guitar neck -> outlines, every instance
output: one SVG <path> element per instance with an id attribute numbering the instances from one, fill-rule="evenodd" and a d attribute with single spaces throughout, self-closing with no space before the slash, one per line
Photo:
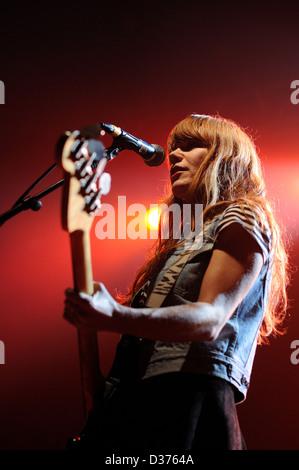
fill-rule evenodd
<path id="1" fill-rule="evenodd" d="M 101 393 L 104 383 L 104 378 L 101 373 L 100 369 L 97 333 L 92 332 L 88 332 L 78 329 L 78 341 L 82 389 L 85 418 L 92 411 L 96 409 L 97 396 Z M 71 248 L 73 268 L 74 284 L 75 290 L 91 295 L 93 294 L 93 277 L 91 257 L 90 242 L 89 232 L 80 230 L 70 233 Z"/>
<path id="2" fill-rule="evenodd" d="M 110 192 L 110 180 L 107 174 L 103 173 L 107 160 L 104 145 L 99 141 L 88 137 L 91 131 L 91 136 L 97 137 L 98 125 L 93 131 L 90 127 L 86 136 L 81 135 L 80 131 L 66 131 L 60 139 L 57 145 L 56 155 L 58 163 L 64 171 L 64 184 L 62 198 L 62 226 L 69 233 L 70 237 L 74 283 L 75 291 L 93 295 L 93 277 L 90 244 L 90 230 L 93 220 L 93 216 L 99 206 L 101 195 Z M 86 332 L 82 329 L 78 329 L 79 354 L 84 408 L 86 419 L 90 412 L 96 410 L 98 400 L 104 391 L 105 379 L 101 373 L 97 337 L 97 333 Z"/>
<path id="3" fill-rule="evenodd" d="M 74 285 L 75 290 L 79 292 L 83 292 L 89 295 L 93 295 L 93 275 L 91 258 L 90 239 L 88 231 L 78 230 L 74 230 L 70 235 L 71 246 L 72 260 L 73 269 Z"/>

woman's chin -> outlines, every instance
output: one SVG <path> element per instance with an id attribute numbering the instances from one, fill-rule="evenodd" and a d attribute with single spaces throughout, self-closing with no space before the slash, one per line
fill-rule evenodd
<path id="1" fill-rule="evenodd" d="M 174 182 L 172 186 L 172 192 L 175 197 L 183 201 L 186 199 L 187 195 L 187 187 L 184 185 L 180 184 L 176 184 L 176 182 Z"/>

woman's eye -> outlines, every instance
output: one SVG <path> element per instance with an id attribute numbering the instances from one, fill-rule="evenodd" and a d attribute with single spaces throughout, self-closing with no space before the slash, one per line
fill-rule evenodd
<path id="1" fill-rule="evenodd" d="M 189 142 L 185 142 L 181 144 L 180 148 L 185 151 L 189 151 L 196 147 L 200 146 L 199 145 L 197 142 L 191 141 L 187 141 Z"/>
<path id="2" fill-rule="evenodd" d="M 184 141 L 176 141 L 172 146 L 171 151 L 175 151 L 178 147 L 179 148 L 183 151 L 190 151 L 194 148 L 199 147 L 197 148 L 202 147 L 204 146 L 202 142 L 193 140 L 188 140 Z"/>
<path id="3" fill-rule="evenodd" d="M 195 144 L 190 142 L 190 143 L 185 144 L 182 149 L 186 151 L 188 151 L 194 148 L 195 146 Z"/>

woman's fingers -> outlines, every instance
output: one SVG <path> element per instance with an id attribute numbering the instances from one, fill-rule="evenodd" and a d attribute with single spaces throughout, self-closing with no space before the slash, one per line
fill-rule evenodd
<path id="1" fill-rule="evenodd" d="M 115 309 L 115 301 L 106 289 L 102 283 L 97 283 L 94 295 L 90 296 L 82 292 L 78 293 L 68 287 L 65 292 L 65 303 L 64 318 L 75 326 L 80 327 L 95 329 L 103 328 L 108 329 L 112 327 L 113 313 Z"/>

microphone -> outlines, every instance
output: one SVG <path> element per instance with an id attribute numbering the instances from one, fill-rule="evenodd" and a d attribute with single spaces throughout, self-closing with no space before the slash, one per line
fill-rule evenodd
<path id="1" fill-rule="evenodd" d="M 113 144 L 112 149 L 117 147 L 121 150 L 127 149 L 132 150 L 141 156 L 146 164 L 150 166 L 158 166 L 163 163 L 165 157 L 165 153 L 162 147 L 158 145 L 154 144 L 149 144 L 142 140 L 126 132 L 120 128 L 115 126 L 111 124 L 103 123 L 99 123 L 102 130 L 113 136 Z"/>

